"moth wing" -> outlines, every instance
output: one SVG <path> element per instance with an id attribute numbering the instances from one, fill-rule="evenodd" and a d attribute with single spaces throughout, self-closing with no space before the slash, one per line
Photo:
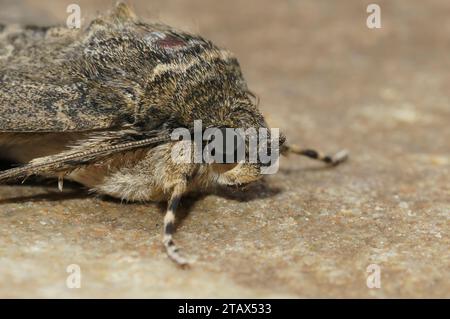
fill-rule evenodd
<path id="1" fill-rule="evenodd" d="M 60 172 L 66 174 L 81 167 L 100 162 L 109 158 L 114 155 L 143 148 L 149 148 L 161 144 L 169 142 L 171 139 L 169 132 L 162 131 L 144 132 L 139 132 L 131 129 L 117 131 L 92 133 L 88 137 L 77 142 L 77 144 L 67 150 L 54 155 L 46 156 L 34 159 L 25 165 L 0 172 L 0 182 L 24 178 L 33 175 L 39 175 L 47 173 L 56 173 Z"/>
<path id="2" fill-rule="evenodd" d="M 95 67 L 95 63 L 89 62 L 84 58 L 83 53 L 86 48 L 85 42 L 90 33 L 86 31 L 78 31 L 66 28 L 50 27 L 46 28 L 30 26 L 0 26 L 0 132 L 57 132 L 64 131 L 71 132 L 107 129 L 123 122 L 124 117 L 129 119 L 133 112 L 130 106 L 135 101 L 130 101 L 130 90 L 134 85 L 125 79 L 123 81 L 107 76 Z M 112 16 L 123 19 L 131 14 L 125 5 L 119 5 Z"/>
<path id="3" fill-rule="evenodd" d="M 0 81 L 0 132 L 71 132 L 107 129 L 123 123 L 124 119 L 129 118 L 133 114 L 127 114 L 128 108 L 120 103 L 108 103 L 108 93 L 100 87 L 88 87 L 88 84 L 68 85 L 61 85 L 42 82 L 38 80 L 19 80 L 9 79 Z M 89 89 L 89 95 L 84 92 Z"/>

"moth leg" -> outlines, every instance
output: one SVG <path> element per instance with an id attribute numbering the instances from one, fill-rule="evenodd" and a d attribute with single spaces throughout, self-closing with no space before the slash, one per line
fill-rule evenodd
<path id="1" fill-rule="evenodd" d="M 333 155 L 327 155 L 313 149 L 303 149 L 297 146 L 293 145 L 286 145 L 282 147 L 281 152 L 283 155 L 287 155 L 291 153 L 304 156 L 324 162 L 333 166 L 337 165 L 347 160 L 348 156 L 348 150 L 342 150 L 338 152 Z"/>
<path id="2" fill-rule="evenodd" d="M 64 176 L 63 174 L 59 174 L 58 177 L 58 188 L 61 193 L 63 191 L 64 181 Z"/>
<path id="3" fill-rule="evenodd" d="M 168 257 L 176 263 L 181 266 L 185 266 L 189 264 L 185 258 L 180 255 L 179 248 L 175 244 L 173 240 L 173 235 L 175 231 L 175 224 L 176 210 L 181 198 L 184 188 L 182 187 L 175 187 L 173 194 L 168 202 L 167 209 L 164 219 L 164 226 L 163 241 Z"/>

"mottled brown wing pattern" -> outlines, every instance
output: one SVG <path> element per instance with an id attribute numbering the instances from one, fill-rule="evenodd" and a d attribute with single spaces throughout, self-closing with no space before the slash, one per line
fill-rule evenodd
<path id="1" fill-rule="evenodd" d="M 123 153 L 143 148 L 153 147 L 159 144 L 170 142 L 170 133 L 158 131 L 145 133 L 136 131 L 132 129 L 128 129 L 118 131 L 93 133 L 86 138 L 78 141 L 77 145 L 72 146 L 66 151 L 53 155 L 36 158 L 26 165 L 0 172 L 0 183 L 6 181 L 11 180 L 22 179 L 32 175 L 53 174 L 60 172 L 67 173 L 84 166 L 91 165 L 95 163 L 106 159 L 116 154 Z"/>
<path id="2" fill-rule="evenodd" d="M 85 57 L 86 44 L 84 42 L 91 34 L 86 30 L 72 30 L 67 28 L 53 27 L 8 26 L 0 28 L 0 132 L 76 132 L 106 129 L 117 126 L 132 118 L 137 97 L 135 90 L 129 89 L 136 86 L 132 79 L 125 77 L 109 63 L 104 69 L 97 68 L 95 61 L 91 61 Z"/>
<path id="3" fill-rule="evenodd" d="M 127 109 L 120 104 L 99 103 L 101 92 L 85 96 L 83 87 L 63 86 L 35 81 L 24 80 L 18 81 L 8 79 L 0 82 L 0 132 L 76 132 L 106 129 L 120 125 L 133 115 L 124 113 Z"/>

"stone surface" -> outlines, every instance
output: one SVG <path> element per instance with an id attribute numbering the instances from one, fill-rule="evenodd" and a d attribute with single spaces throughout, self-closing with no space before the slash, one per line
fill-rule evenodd
<path id="1" fill-rule="evenodd" d="M 76 187 L 70 187 L 60 194 L 55 183 L 40 185 L 0 185 L 0 297 L 450 297 L 449 219 L 450 215 L 450 40 L 449 1 L 377 1 L 382 10 L 382 29 L 371 30 L 366 27 L 368 1 L 192 1 L 134 2 L 140 15 L 201 34 L 237 53 L 252 90 L 261 98 L 261 107 L 272 126 L 282 128 L 291 142 L 330 151 L 345 147 L 351 151 L 351 161 L 333 170 L 307 159 L 295 157 L 282 159 L 280 172 L 244 191 L 225 192 L 183 202 L 184 216 L 175 238 L 186 254 L 197 259 L 191 269 L 180 270 L 166 258 L 160 243 L 162 207 L 156 204 L 126 204 L 94 197 Z M 19 8 L 14 1 L 1 1 L 0 22 L 64 23 L 66 17 L 65 8 L 72 1 L 23 1 Z M 110 1 L 78 1 L 86 20 L 110 7 Z M 80 265 L 82 273 L 81 289 L 68 289 L 66 267 L 71 264 Z M 369 289 L 366 284 L 367 266 L 377 264 L 381 271 L 381 289 Z"/>

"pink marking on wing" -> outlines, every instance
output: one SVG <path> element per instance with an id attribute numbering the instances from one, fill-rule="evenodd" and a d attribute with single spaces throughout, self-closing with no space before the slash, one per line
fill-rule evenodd
<path id="1" fill-rule="evenodd" d="M 186 42 L 181 39 L 174 36 L 168 35 L 165 38 L 159 39 L 156 41 L 157 45 L 163 48 L 174 48 L 187 45 L 186 44 Z"/>

